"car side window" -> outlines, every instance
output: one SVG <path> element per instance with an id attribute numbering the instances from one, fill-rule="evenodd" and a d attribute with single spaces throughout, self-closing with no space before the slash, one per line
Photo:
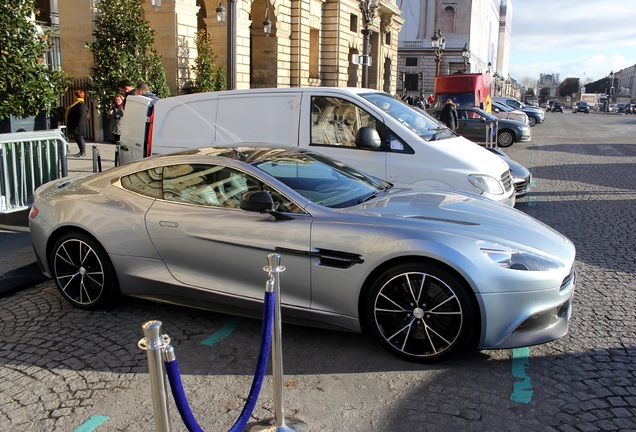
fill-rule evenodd
<path id="1" fill-rule="evenodd" d="M 259 189 L 259 182 L 246 174 L 226 167 L 200 164 L 183 164 L 164 167 L 163 184 L 163 199 L 170 201 L 209 206 L 229 208 L 238 208 L 241 196 L 246 192 Z"/>
<path id="2" fill-rule="evenodd" d="M 311 145 L 356 147 L 356 135 L 359 128 L 367 126 L 376 128 L 376 119 L 365 110 L 353 103 L 343 99 L 335 97 L 315 96 L 312 99 L 312 115 L 310 128 L 311 130 Z"/>
<path id="3" fill-rule="evenodd" d="M 161 198 L 162 194 L 162 168 L 160 167 L 134 173 L 123 177 L 119 180 L 123 188 L 142 195 L 152 198 Z"/>

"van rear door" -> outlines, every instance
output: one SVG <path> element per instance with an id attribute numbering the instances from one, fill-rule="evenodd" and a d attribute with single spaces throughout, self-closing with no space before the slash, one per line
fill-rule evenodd
<path id="1" fill-rule="evenodd" d="M 143 96 L 131 96 L 126 97 L 124 113 L 121 123 L 121 130 L 119 158 L 119 164 L 125 164 L 143 158 L 145 154 L 147 144 L 146 140 L 147 124 L 149 120 L 148 115 L 149 108 L 153 100 Z"/>

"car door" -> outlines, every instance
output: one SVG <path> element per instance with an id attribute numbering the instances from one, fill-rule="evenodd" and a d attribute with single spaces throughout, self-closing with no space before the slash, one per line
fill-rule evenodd
<path id="1" fill-rule="evenodd" d="M 458 127 L 457 132 L 469 140 L 481 142 L 486 141 L 486 126 L 487 124 L 485 120 L 478 112 L 468 109 L 469 108 L 457 107 L 458 121 Z"/>
<path id="2" fill-rule="evenodd" d="M 281 221 L 269 215 L 245 211 L 238 208 L 239 196 L 248 191 L 263 188 L 263 184 L 254 178 L 237 170 L 219 166 L 200 164 L 182 164 L 164 168 L 163 185 L 163 199 L 158 199 L 146 214 L 146 227 L 153 244 L 173 277 L 183 284 L 230 295 L 262 300 L 267 274 L 262 268 L 267 265 L 267 255 L 282 247 L 295 253 L 282 255 L 281 262 L 287 269 L 281 278 L 281 301 L 286 304 L 302 307 L 310 307 L 310 264 L 308 256 L 312 218 L 304 212 L 294 213 L 294 219 Z"/>

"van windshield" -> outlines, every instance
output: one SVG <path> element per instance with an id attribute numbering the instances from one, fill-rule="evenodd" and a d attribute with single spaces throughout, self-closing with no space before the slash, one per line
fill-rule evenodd
<path id="1" fill-rule="evenodd" d="M 454 133 L 441 124 L 424 111 L 409 105 L 385 93 L 362 94 L 361 96 L 372 103 L 425 140 L 429 141 L 457 137 Z"/>

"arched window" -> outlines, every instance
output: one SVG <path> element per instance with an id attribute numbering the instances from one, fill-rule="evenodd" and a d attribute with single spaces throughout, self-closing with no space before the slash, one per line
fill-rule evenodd
<path id="1" fill-rule="evenodd" d="M 442 26 L 441 26 L 444 34 L 455 34 L 455 26 L 456 8 L 451 5 L 445 5 L 443 9 L 441 20 Z"/>

